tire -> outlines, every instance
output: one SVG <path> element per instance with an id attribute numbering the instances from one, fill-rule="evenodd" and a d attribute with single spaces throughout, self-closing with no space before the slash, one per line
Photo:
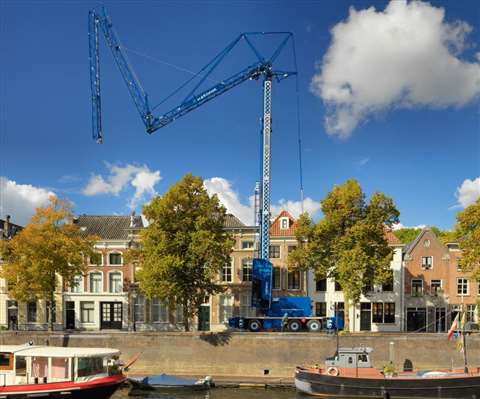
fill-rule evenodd
<path id="1" fill-rule="evenodd" d="M 248 325 L 248 329 L 252 332 L 257 332 L 261 330 L 262 328 L 262 323 L 258 320 L 254 319 L 254 320 L 249 321 Z"/>
<path id="2" fill-rule="evenodd" d="M 302 328 L 302 323 L 298 320 L 292 320 L 288 323 L 288 327 L 289 331 L 294 332 L 299 332 Z"/>
<path id="3" fill-rule="evenodd" d="M 320 320 L 311 320 L 307 322 L 307 327 L 310 332 L 317 332 L 321 331 L 322 327 L 322 324 Z"/>

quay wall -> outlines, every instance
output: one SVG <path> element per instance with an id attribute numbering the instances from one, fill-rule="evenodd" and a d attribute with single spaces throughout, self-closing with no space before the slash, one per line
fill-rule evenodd
<path id="1" fill-rule="evenodd" d="M 293 377 L 293 370 L 296 365 L 322 363 L 326 357 L 334 353 L 336 345 L 336 337 L 324 334 L 298 333 L 219 333 L 139 332 L 133 333 L 121 332 L 75 333 L 71 334 L 21 331 L 17 332 L 5 332 L 0 332 L 0 345 L 13 344 L 23 344 L 30 341 L 40 345 L 119 348 L 122 352 L 122 358 L 126 361 L 135 354 L 142 353 L 129 372 L 134 375 L 168 373 L 182 375 L 210 375 L 220 377 L 251 378 L 270 378 L 289 379 Z M 376 333 L 374 334 L 352 334 L 339 337 L 341 346 L 368 346 L 374 349 L 372 359 L 375 367 L 381 368 L 392 356 L 397 369 L 401 369 L 405 359 L 411 359 L 415 369 L 424 368 L 440 368 L 463 367 L 463 354 L 456 350 L 454 342 L 448 342 L 446 334 L 396 334 Z M 467 354 L 470 365 L 480 367 L 480 333 L 467 338 Z"/>

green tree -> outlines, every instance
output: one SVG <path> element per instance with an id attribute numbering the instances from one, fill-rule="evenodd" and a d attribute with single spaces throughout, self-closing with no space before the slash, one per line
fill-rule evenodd
<path id="1" fill-rule="evenodd" d="M 157 298 L 168 303 L 182 304 L 186 332 L 190 329 L 189 320 L 196 315 L 205 297 L 223 291 L 222 287 L 217 283 L 219 274 L 225 264 L 230 263 L 230 255 L 234 242 L 224 229 L 226 212 L 216 196 L 210 197 L 204 188 L 202 179 L 188 174 L 166 192 L 163 197 L 156 197 L 143 208 L 143 212 L 150 224 L 140 235 L 140 248 L 130 255 L 138 259 L 140 269 L 137 275 L 141 291 L 149 298 Z"/>
<path id="2" fill-rule="evenodd" d="M 456 235 L 459 241 L 460 247 L 462 250 L 462 256 L 460 259 L 459 264 L 462 270 L 463 271 L 471 275 L 472 279 L 480 279 L 480 197 L 475 203 L 467 207 L 464 211 L 457 213 Z"/>
<path id="3" fill-rule="evenodd" d="M 83 237 L 79 228 L 73 221 L 73 215 L 70 204 L 55 197 L 51 197 L 49 206 L 37 209 L 29 224 L 11 240 L 2 242 L 1 253 L 4 264 L 1 271 L 1 276 L 6 279 L 8 287 L 8 293 L 10 297 L 19 301 L 29 301 L 41 299 L 47 301 L 49 316 L 49 329 L 53 329 L 55 294 L 56 288 L 62 284 L 72 285 L 76 275 L 85 273 L 87 265 L 87 257 L 93 253 L 93 246 L 96 240 L 94 236 Z"/>
<path id="4" fill-rule="evenodd" d="M 292 267 L 298 267 L 305 270 L 312 268 L 318 278 L 334 278 L 341 286 L 344 294 L 345 312 L 345 330 L 349 331 L 349 305 L 358 303 L 361 295 L 370 285 L 384 283 L 391 277 L 390 266 L 393 252 L 385 238 L 385 227 L 397 223 L 399 214 L 392 199 L 379 192 L 374 193 L 368 203 L 360 186 L 356 180 L 349 180 L 344 184 L 336 187 L 321 201 L 321 209 L 325 217 L 315 225 L 307 215 L 303 215 L 299 218 L 296 236 L 300 244 L 296 250 L 289 255 L 288 264 Z"/>
<path id="5" fill-rule="evenodd" d="M 402 228 L 394 231 L 395 236 L 404 244 L 407 244 L 416 239 L 417 236 L 421 233 L 422 229 L 418 228 Z M 433 226 L 430 228 L 435 235 L 444 243 L 455 240 L 455 232 L 446 230 L 442 230 L 437 227 Z"/>

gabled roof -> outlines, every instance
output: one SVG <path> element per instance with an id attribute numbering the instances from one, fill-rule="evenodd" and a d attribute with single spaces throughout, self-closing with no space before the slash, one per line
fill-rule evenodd
<path id="1" fill-rule="evenodd" d="M 402 245 L 402 243 L 401 242 L 393 232 L 392 230 L 386 227 L 385 226 L 384 231 L 385 237 L 389 245 Z"/>
<path id="2" fill-rule="evenodd" d="M 417 236 L 414 240 L 409 243 L 404 247 L 403 252 L 405 254 L 410 254 L 417 245 L 422 239 L 425 234 L 430 233 L 434 236 L 436 240 L 438 240 L 441 244 L 441 245 L 445 247 L 445 245 L 439 240 L 437 236 L 429 227 L 426 227 L 422 229 L 422 230 Z M 447 250 L 447 248 L 444 249 Z"/>
<path id="3" fill-rule="evenodd" d="M 226 214 L 224 223 L 224 227 L 227 228 L 242 228 L 247 226 L 235 216 L 232 214 Z"/>
<path id="4" fill-rule="evenodd" d="M 126 216 L 98 215 L 80 215 L 74 221 L 80 228 L 83 235 L 95 235 L 104 240 L 127 240 L 132 231 L 144 228 L 144 225 L 141 216 L 134 216 L 136 215 Z"/>
<path id="5" fill-rule="evenodd" d="M 282 210 L 272 223 L 270 227 L 270 234 L 272 237 L 285 236 L 294 236 L 294 232 L 296 227 L 296 220 L 287 210 Z M 286 217 L 289 219 L 289 229 L 281 229 L 281 219 Z"/>

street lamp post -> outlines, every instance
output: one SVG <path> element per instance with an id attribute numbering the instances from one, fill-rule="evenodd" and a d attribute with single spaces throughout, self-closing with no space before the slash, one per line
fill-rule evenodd
<path id="1" fill-rule="evenodd" d="M 137 296 L 137 290 L 135 285 L 131 283 L 130 288 L 130 295 L 132 304 L 131 305 L 132 325 L 133 332 L 136 332 L 136 321 L 135 308 L 135 304 Z"/>

